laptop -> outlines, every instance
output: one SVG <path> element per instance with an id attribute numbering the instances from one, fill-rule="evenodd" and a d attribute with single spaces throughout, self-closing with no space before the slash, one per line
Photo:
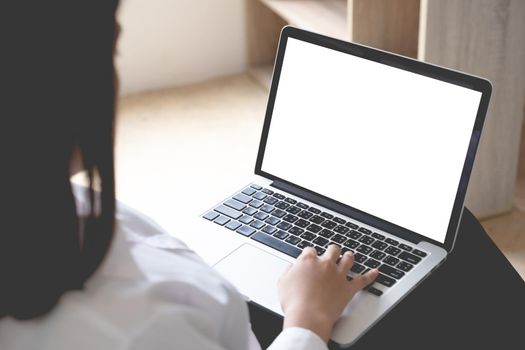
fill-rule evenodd
<path id="1" fill-rule="evenodd" d="M 189 244 L 210 264 L 234 284 L 247 299 L 275 313 L 282 315 L 277 292 L 277 281 L 284 269 L 293 262 L 305 247 L 314 247 L 320 255 L 331 243 L 355 254 L 355 263 L 349 273 L 349 279 L 377 267 L 380 273 L 375 282 L 358 293 L 347 306 L 334 328 L 331 340 L 341 346 L 351 345 L 438 267 L 453 249 L 463 209 L 463 204 L 491 93 L 491 84 L 487 80 L 376 49 L 339 40 L 291 27 L 285 27 L 281 33 L 254 175 L 250 182 L 228 191 L 213 205 L 205 205 Z"/>

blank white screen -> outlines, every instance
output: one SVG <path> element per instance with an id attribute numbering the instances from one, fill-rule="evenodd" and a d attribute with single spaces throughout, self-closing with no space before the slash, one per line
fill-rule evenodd
<path id="1" fill-rule="evenodd" d="M 261 170 L 440 242 L 444 242 L 456 194 L 481 96 L 479 92 L 294 39 L 289 37 L 286 49 Z"/>

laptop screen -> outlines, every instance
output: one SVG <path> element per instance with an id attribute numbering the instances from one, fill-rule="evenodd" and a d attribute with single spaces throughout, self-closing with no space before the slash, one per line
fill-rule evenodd
<path id="1" fill-rule="evenodd" d="M 261 169 L 265 172 L 437 241 L 444 242 L 481 97 L 480 92 L 288 37 Z"/>

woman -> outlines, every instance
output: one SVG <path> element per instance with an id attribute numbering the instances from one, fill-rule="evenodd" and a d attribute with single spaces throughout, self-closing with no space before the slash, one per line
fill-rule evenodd
<path id="1" fill-rule="evenodd" d="M 13 18 L 23 20 L 13 40 L 4 49 L 12 59 L 13 75 L 5 78 L 11 90 L 5 102 L 10 157 L 6 157 L 3 168 L 8 177 L 5 181 L 3 228 L 1 242 L 3 248 L 2 283 L 0 302 L 0 346 L 1 350 L 22 349 L 255 349 L 259 347 L 250 329 L 247 307 L 239 293 L 181 242 L 169 236 L 147 218 L 121 205 L 115 206 L 113 160 L 114 72 L 113 65 L 116 2 L 105 0 L 62 5 L 59 9 L 47 4 L 28 13 L 26 9 L 12 12 Z M 340 249 L 332 245 L 323 256 L 317 257 L 313 249 L 306 249 L 294 265 L 285 272 L 279 282 L 280 298 L 285 315 L 283 331 L 271 345 L 271 349 L 325 349 L 334 323 L 353 295 L 377 276 L 376 269 L 348 283 L 345 277 L 353 262 L 353 256 L 347 253 L 339 259 Z M 90 184 L 87 189 L 73 187 L 69 180 L 71 174 L 85 169 Z"/>

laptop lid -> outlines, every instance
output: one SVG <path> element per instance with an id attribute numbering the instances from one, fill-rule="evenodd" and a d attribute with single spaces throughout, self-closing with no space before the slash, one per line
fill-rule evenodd
<path id="1" fill-rule="evenodd" d="M 339 40 L 291 27 L 285 27 L 281 34 L 255 170 L 256 174 L 274 180 L 274 185 L 325 207 L 416 243 L 424 239 L 443 247 L 448 251 L 452 250 L 471 171 L 491 93 L 491 84 L 487 80 L 375 49 Z"/>

